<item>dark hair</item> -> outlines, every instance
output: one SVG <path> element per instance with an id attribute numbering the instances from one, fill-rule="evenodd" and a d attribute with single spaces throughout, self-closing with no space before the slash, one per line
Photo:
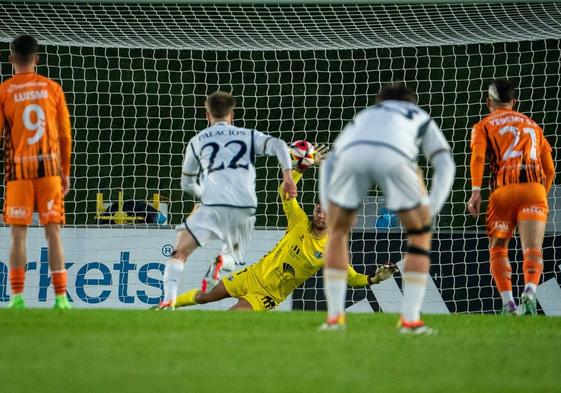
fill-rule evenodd
<path id="1" fill-rule="evenodd" d="M 30 35 L 20 35 L 14 39 L 11 43 L 10 48 L 12 56 L 14 56 L 17 62 L 27 63 L 38 53 L 39 49 L 38 43 L 36 39 Z"/>
<path id="2" fill-rule="evenodd" d="M 494 101 L 500 103 L 508 103 L 514 99 L 515 86 L 513 82 L 505 79 L 496 79 L 489 84 L 488 96 Z"/>
<path id="3" fill-rule="evenodd" d="M 234 97 L 229 93 L 221 91 L 218 91 L 208 96 L 205 103 L 208 111 L 212 117 L 217 118 L 223 118 L 230 114 L 236 105 L 236 101 Z"/>
<path id="4" fill-rule="evenodd" d="M 402 84 L 394 84 L 382 88 L 376 98 L 376 102 L 379 102 L 387 100 L 394 100 L 407 101 L 417 104 L 416 94 L 409 88 Z"/>

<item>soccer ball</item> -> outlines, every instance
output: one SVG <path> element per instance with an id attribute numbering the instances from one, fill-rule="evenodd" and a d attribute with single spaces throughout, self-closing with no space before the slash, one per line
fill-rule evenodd
<path id="1" fill-rule="evenodd" d="M 305 170 L 315 163 L 315 150 L 312 144 L 304 140 L 299 140 L 294 142 L 290 146 L 290 152 L 293 162 L 293 166 L 301 170 Z"/>

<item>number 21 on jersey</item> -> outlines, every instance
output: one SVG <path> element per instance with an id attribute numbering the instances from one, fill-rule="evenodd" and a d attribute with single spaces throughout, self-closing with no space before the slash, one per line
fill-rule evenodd
<path id="1" fill-rule="evenodd" d="M 516 127 L 511 125 L 503 126 L 499 131 L 500 135 L 512 134 L 514 139 L 507 149 L 504 153 L 502 158 L 504 162 L 505 161 L 512 158 L 517 158 L 523 155 L 522 149 L 524 145 L 518 146 L 520 142 L 521 136 L 521 130 L 523 135 L 529 135 L 531 141 L 530 156 L 531 160 L 537 160 L 536 141 L 536 134 L 534 129 L 530 127 L 523 127 L 520 131 L 520 129 Z"/>

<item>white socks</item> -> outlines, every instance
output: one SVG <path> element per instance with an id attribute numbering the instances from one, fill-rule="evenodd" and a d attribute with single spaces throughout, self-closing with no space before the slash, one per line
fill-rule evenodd
<path id="1" fill-rule="evenodd" d="M 536 293 L 537 289 L 537 285 L 533 283 L 529 282 L 530 283 L 526 283 L 525 286 L 524 290 L 529 289 L 531 289 L 534 294 Z"/>
<path id="2" fill-rule="evenodd" d="M 177 296 L 180 278 L 184 268 L 184 263 L 177 259 L 170 259 L 167 263 L 165 269 L 163 278 L 164 280 L 164 302 L 170 301 L 175 302 Z"/>
<path id="3" fill-rule="evenodd" d="M 424 298 L 426 288 L 426 284 L 428 277 L 428 273 L 414 272 L 404 272 L 403 277 L 404 295 L 401 314 L 403 319 L 408 322 L 415 322 L 420 320 L 420 311 Z"/>
<path id="4" fill-rule="evenodd" d="M 514 302 L 514 299 L 512 291 L 504 291 L 500 293 L 502 300 L 502 304 L 505 305 L 510 301 Z"/>
<path id="5" fill-rule="evenodd" d="M 344 313 L 347 287 L 347 269 L 343 270 L 330 268 L 324 268 L 324 291 L 327 302 L 328 310 L 328 319 L 335 318 Z"/>

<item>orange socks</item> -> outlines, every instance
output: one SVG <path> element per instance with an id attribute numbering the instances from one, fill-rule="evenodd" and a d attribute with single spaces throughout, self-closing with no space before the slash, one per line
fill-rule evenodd
<path id="1" fill-rule="evenodd" d="M 16 268 L 10 268 L 9 274 L 9 278 L 11 286 L 11 293 L 14 295 L 22 293 L 24 289 L 25 273 L 25 267 L 18 267 Z"/>
<path id="2" fill-rule="evenodd" d="M 537 285 L 539 284 L 543 270 L 543 262 L 542 253 L 540 249 L 528 248 L 523 250 L 524 259 L 523 264 L 524 280 L 525 284 L 531 283 Z"/>
<path id="3" fill-rule="evenodd" d="M 54 289 L 55 295 L 57 296 L 66 294 L 67 284 L 67 274 L 66 270 L 61 270 L 59 271 L 53 271 L 52 274 L 52 281 Z"/>
<path id="4" fill-rule="evenodd" d="M 499 292 L 512 291 L 512 286 L 511 277 L 512 269 L 508 259 L 508 249 L 503 247 L 494 247 L 490 249 L 490 262 L 491 272 Z"/>

